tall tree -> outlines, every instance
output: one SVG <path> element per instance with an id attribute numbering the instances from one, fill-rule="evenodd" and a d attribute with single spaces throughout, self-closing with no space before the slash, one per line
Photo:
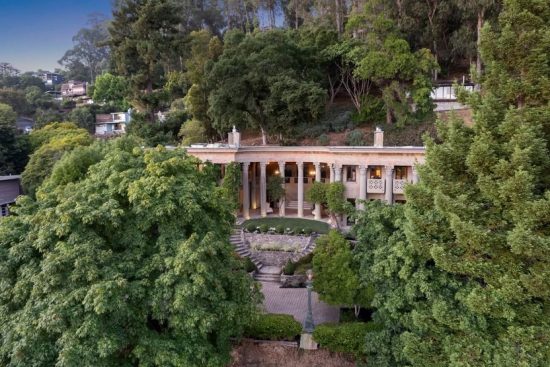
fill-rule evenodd
<path id="1" fill-rule="evenodd" d="M 0 271 L 6 286 L 1 288 L 0 339 L 0 360 L 2 365 L 65 366 L 85 365 L 118 366 L 225 366 L 230 362 L 231 338 L 238 337 L 255 312 L 258 298 L 252 281 L 234 254 L 228 239 L 234 219 L 230 207 L 223 199 L 210 170 L 197 170 L 197 160 L 186 155 L 184 151 L 168 151 L 163 148 L 143 150 L 138 142 L 124 138 L 75 150 L 58 163 L 35 203 L 28 199 L 19 201 L 16 214 L 0 222 Z"/>
<path id="2" fill-rule="evenodd" d="M 175 56 L 177 50 L 176 42 L 179 38 L 178 26 L 181 20 L 180 15 L 180 5 L 170 0 L 123 0 L 115 9 L 113 13 L 113 20 L 109 26 L 110 42 L 114 63 L 119 74 L 129 79 L 135 103 L 147 112 L 152 122 L 154 118 L 154 114 L 164 100 L 163 78 Z"/>
<path id="3" fill-rule="evenodd" d="M 226 132 L 233 124 L 242 128 L 250 127 L 262 132 L 263 144 L 267 144 L 267 134 L 276 134 L 282 136 L 297 122 L 312 122 L 317 119 L 324 107 L 326 93 L 312 77 L 312 71 L 302 67 L 308 64 L 308 55 L 304 55 L 295 41 L 290 38 L 286 32 L 278 30 L 272 30 L 245 35 L 236 31 L 226 34 L 224 51 L 207 75 L 207 83 L 214 87 L 209 96 L 209 113 L 218 132 Z"/>
<path id="4" fill-rule="evenodd" d="M 10 106 L 2 103 L 0 103 L 0 175 L 15 174 L 20 174 L 23 170 L 28 160 L 29 146 L 27 138 L 19 133 L 16 127 L 16 119 L 17 115 Z"/>
<path id="5" fill-rule="evenodd" d="M 471 128 L 460 122 L 440 123 L 438 140 L 427 140 L 426 163 L 419 167 L 420 184 L 406 187 L 405 223 L 400 227 L 406 236 L 385 262 L 393 267 L 386 277 L 398 276 L 403 282 L 396 284 L 397 290 L 381 297 L 379 305 L 390 315 L 386 335 L 398 335 L 389 352 L 399 364 L 417 366 L 547 366 L 550 359 L 550 288 L 547 281 L 550 271 L 549 241 L 550 237 L 550 135 L 546 129 L 550 124 L 550 64 L 546 61 L 550 48 L 550 3 L 541 1 L 506 0 L 497 27 L 487 27 L 482 33 L 482 54 L 486 68 L 483 77 L 482 93 L 469 97 L 474 110 L 474 123 Z"/>
<path id="6" fill-rule="evenodd" d="M 84 80 L 94 83 L 95 77 L 108 67 L 110 52 L 106 44 L 108 40 L 109 36 L 107 28 L 107 21 L 104 15 L 97 14 L 92 14 L 89 19 L 87 28 L 81 28 L 73 38 L 74 46 L 64 54 L 58 62 L 68 70 L 69 78 L 73 79 L 82 69 L 83 65 L 86 69 L 88 74 Z"/>

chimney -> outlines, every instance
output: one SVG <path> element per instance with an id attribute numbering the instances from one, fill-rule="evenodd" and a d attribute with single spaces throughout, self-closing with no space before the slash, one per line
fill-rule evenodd
<path id="1" fill-rule="evenodd" d="M 384 134 L 383 130 L 379 127 L 376 127 L 376 129 L 374 133 L 374 147 L 383 147 L 383 142 Z"/>
<path id="2" fill-rule="evenodd" d="M 235 126 L 233 126 L 233 130 L 228 134 L 228 144 L 231 145 L 238 147 L 240 146 L 240 133 L 237 131 Z"/>

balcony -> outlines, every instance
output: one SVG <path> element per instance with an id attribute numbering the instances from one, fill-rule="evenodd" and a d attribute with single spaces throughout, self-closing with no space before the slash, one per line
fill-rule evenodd
<path id="1" fill-rule="evenodd" d="M 394 179 L 393 182 L 393 193 L 396 194 L 403 194 L 404 192 L 404 187 L 410 182 L 406 179 Z"/>
<path id="2" fill-rule="evenodd" d="M 367 182 L 367 193 L 384 193 L 385 191 L 385 180 L 383 179 L 368 179 Z"/>

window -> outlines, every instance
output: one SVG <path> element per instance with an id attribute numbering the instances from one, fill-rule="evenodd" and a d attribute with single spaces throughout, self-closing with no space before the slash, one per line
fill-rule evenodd
<path id="1" fill-rule="evenodd" d="M 407 167 L 405 166 L 396 166 L 394 171 L 395 179 L 406 180 L 407 178 Z"/>
<path id="2" fill-rule="evenodd" d="M 8 215 L 9 213 L 8 204 L 5 204 L 0 206 L 0 217 L 3 217 Z"/>
<path id="3" fill-rule="evenodd" d="M 370 170 L 370 179 L 381 179 L 382 177 L 382 166 L 373 166 Z"/>
<path id="4" fill-rule="evenodd" d="M 346 181 L 349 182 L 355 182 L 356 180 L 356 166 L 345 166 L 346 177 Z"/>

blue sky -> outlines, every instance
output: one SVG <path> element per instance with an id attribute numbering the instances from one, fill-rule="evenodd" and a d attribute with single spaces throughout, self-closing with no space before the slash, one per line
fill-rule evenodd
<path id="1" fill-rule="evenodd" d="M 0 0 L 0 62 L 9 62 L 15 67 L 23 71 L 33 71 L 39 68 L 49 70 L 60 67 L 57 61 L 62 57 L 66 50 L 72 47 L 72 38 L 78 30 L 86 26 L 88 15 L 94 13 L 102 13 L 107 16 L 111 17 L 111 0 Z"/>

